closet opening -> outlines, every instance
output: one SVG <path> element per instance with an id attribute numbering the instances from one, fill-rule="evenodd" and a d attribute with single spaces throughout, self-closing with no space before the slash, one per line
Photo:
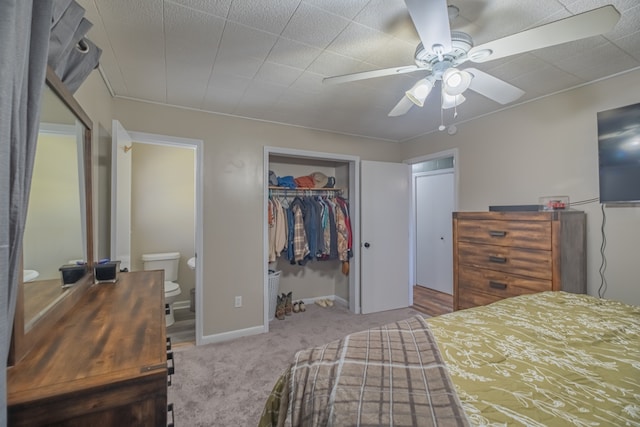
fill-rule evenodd
<path id="1" fill-rule="evenodd" d="M 360 313 L 359 267 L 358 196 L 359 157 L 269 147 L 265 147 L 265 214 L 264 221 L 265 333 L 271 321 L 279 321 L 276 315 L 277 299 L 273 295 L 290 295 L 291 303 L 302 301 L 306 305 L 326 302 L 343 305 L 355 313 Z"/>

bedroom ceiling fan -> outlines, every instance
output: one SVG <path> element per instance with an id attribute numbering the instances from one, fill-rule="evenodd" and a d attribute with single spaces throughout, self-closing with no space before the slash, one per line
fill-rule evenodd
<path id="1" fill-rule="evenodd" d="M 525 92 L 506 82 L 475 68 L 458 69 L 460 65 L 468 61 L 480 63 L 605 33 L 612 29 L 620 18 L 620 14 L 613 5 L 608 5 L 486 43 L 474 47 L 472 36 L 460 31 L 451 31 L 449 21 L 451 11 L 457 12 L 456 6 L 448 6 L 446 0 L 404 0 L 421 41 L 417 46 L 414 57 L 415 65 L 402 66 L 324 78 L 323 83 L 342 83 L 384 76 L 422 71 L 430 72 L 427 76 L 417 81 L 405 94 L 388 115 L 397 116 L 405 114 L 414 105 L 422 107 L 426 99 L 438 81 L 440 81 L 441 109 L 458 107 L 465 99 L 462 93 L 470 89 L 501 104 L 508 104 L 520 98 Z"/>

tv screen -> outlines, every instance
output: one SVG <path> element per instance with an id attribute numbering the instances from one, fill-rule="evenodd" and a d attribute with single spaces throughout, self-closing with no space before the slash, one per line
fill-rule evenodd
<path id="1" fill-rule="evenodd" d="M 631 202 L 640 202 L 640 103 L 597 113 L 599 170 L 600 203 Z"/>

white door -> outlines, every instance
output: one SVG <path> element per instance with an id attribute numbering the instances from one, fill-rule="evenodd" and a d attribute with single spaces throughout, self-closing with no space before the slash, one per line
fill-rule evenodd
<path id="1" fill-rule="evenodd" d="M 452 213 L 454 209 L 454 190 L 455 180 L 453 171 L 415 175 L 416 237 L 416 284 L 449 294 L 453 293 Z"/>
<path id="2" fill-rule="evenodd" d="M 405 307 L 410 304 L 410 223 L 411 179 L 410 166 L 406 164 L 381 162 L 361 161 L 361 170 L 360 192 L 361 200 L 361 310 L 363 314 Z"/>
<path id="3" fill-rule="evenodd" d="M 120 268 L 131 270 L 130 262 L 131 256 L 131 156 L 130 149 L 132 145 L 132 139 L 128 133 L 117 120 L 113 120 L 112 125 L 112 171 L 111 194 L 111 259 L 121 261 Z"/>

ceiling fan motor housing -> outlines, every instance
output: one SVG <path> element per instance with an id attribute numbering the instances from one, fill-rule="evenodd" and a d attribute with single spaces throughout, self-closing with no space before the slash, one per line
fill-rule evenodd
<path id="1" fill-rule="evenodd" d="M 439 79 L 444 71 L 449 68 L 459 65 L 467 60 L 467 54 L 474 45 L 471 36 L 461 31 L 451 31 L 451 42 L 452 47 L 451 51 L 443 53 L 441 57 L 429 50 L 425 49 L 422 43 L 419 43 L 415 52 L 415 62 L 418 67 L 425 68 L 433 71 L 436 78 Z"/>

